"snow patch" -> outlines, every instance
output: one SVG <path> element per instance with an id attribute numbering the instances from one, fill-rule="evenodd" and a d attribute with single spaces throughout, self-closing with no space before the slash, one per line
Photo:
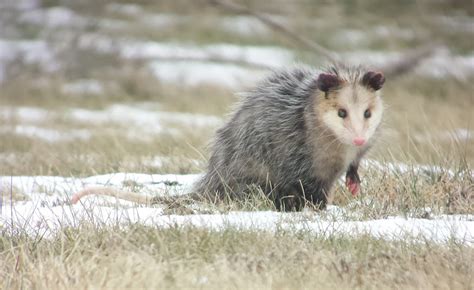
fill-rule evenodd
<path id="1" fill-rule="evenodd" d="M 117 104 L 109 107 L 104 110 L 98 111 L 83 109 L 70 109 L 68 116 L 73 120 L 87 123 L 102 124 L 112 122 L 125 125 L 128 127 L 133 127 L 139 130 L 138 135 L 145 133 L 150 134 L 158 134 L 165 131 L 171 133 L 175 132 L 166 126 L 171 124 L 180 125 L 184 125 L 192 129 L 197 126 L 202 127 L 208 126 L 215 127 L 223 123 L 220 118 L 212 116 L 198 114 L 171 112 L 166 112 L 125 105 Z"/>
<path id="2" fill-rule="evenodd" d="M 166 28 L 175 26 L 179 24 L 184 23 L 189 20 L 189 18 L 185 16 L 174 14 L 170 14 L 164 13 L 156 14 L 148 13 L 139 19 L 140 22 L 145 25 L 148 25 L 155 28 Z"/>
<path id="3" fill-rule="evenodd" d="M 194 86 L 202 84 L 223 86 L 237 89 L 253 85 L 265 76 L 268 71 L 245 68 L 238 65 L 200 62 L 192 61 L 155 61 L 150 63 L 150 67 L 155 77 L 165 82 L 172 83 L 176 83 L 188 86 Z"/>
<path id="4" fill-rule="evenodd" d="M 38 138 L 50 142 L 80 140 L 86 140 L 91 138 L 92 133 L 85 129 L 76 129 L 60 130 L 41 127 L 36 124 L 48 119 L 61 118 L 65 118 L 74 121 L 97 125 L 106 125 L 111 123 L 123 126 L 127 137 L 134 140 L 142 140 L 146 141 L 151 140 L 154 136 L 165 132 L 170 134 L 177 135 L 182 134 L 182 127 L 192 129 L 197 127 L 214 128 L 220 126 L 223 121 L 221 118 L 208 115 L 177 112 L 168 112 L 160 111 L 155 103 L 141 103 L 133 105 L 114 104 L 102 110 L 93 110 L 78 108 L 73 108 L 63 112 L 49 111 L 42 109 L 27 107 L 8 107 L 0 108 L 0 119 L 13 124 L 0 126 L 0 133 L 12 133 L 29 137 Z"/>
<path id="5" fill-rule="evenodd" d="M 24 122 L 40 122 L 46 120 L 50 114 L 47 110 L 33 107 L 4 107 L 0 109 L 0 117 L 6 120 L 9 120 L 13 119 L 18 120 Z"/>
<path id="6" fill-rule="evenodd" d="M 138 16 L 143 15 L 144 12 L 142 6 L 135 4 L 127 4 L 111 3 L 106 5 L 106 11 L 110 13 L 115 13 L 120 14 L 126 16 Z"/>
<path id="7" fill-rule="evenodd" d="M 172 43 L 146 42 L 122 42 L 120 52 L 123 57 L 128 58 L 165 59 L 182 58 L 186 58 L 205 61 L 211 59 L 218 59 L 237 62 L 246 62 L 265 67 L 281 67 L 292 63 L 294 58 L 291 52 L 282 48 L 274 47 L 244 46 L 229 44 L 217 44 L 201 46 Z"/>
<path id="8" fill-rule="evenodd" d="M 8 40 L 0 39 L 0 82 L 3 81 L 6 75 L 6 66 L 15 61 L 22 61 L 28 64 L 38 65 L 47 72 L 52 72 L 58 70 L 60 66 L 55 57 L 53 50 L 47 42 L 38 40 Z"/>
<path id="9" fill-rule="evenodd" d="M 62 87 L 62 91 L 64 94 L 81 95 L 87 94 L 88 95 L 99 95 L 103 93 L 104 92 L 104 88 L 101 82 L 91 79 L 82 79 L 74 82 L 68 83 L 63 85 Z"/>
<path id="10" fill-rule="evenodd" d="M 461 80 L 467 80 L 467 77 L 474 74 L 474 54 L 464 55 L 466 56 L 460 56 L 452 55 L 448 49 L 438 49 L 432 57 L 428 58 L 424 61 L 416 68 L 415 72 L 421 75 L 427 76 L 435 78 L 443 78 L 449 76 L 457 78 Z"/>
<path id="11" fill-rule="evenodd" d="M 267 35 L 271 32 L 268 27 L 259 20 L 249 16 L 231 16 L 233 17 L 227 16 L 229 17 L 222 17 L 219 21 L 218 27 L 223 30 L 229 32 L 245 36 L 253 36 L 257 35 L 262 36 Z"/>
<path id="12" fill-rule="evenodd" d="M 382 219 L 363 221 L 353 221 L 344 219 L 345 209 L 332 205 L 323 213 L 308 211 L 297 213 L 284 213 L 268 211 L 240 212 L 236 211 L 223 214 L 165 215 L 162 208 L 136 207 L 132 203 L 113 201 L 113 198 L 87 196 L 79 204 L 70 206 L 65 203 L 73 193 L 85 186 L 99 185 L 120 187 L 135 182 L 141 186 L 159 193 L 170 192 L 174 194 L 182 194 L 190 192 L 193 183 L 198 179 L 200 175 L 153 175 L 120 173 L 95 176 L 82 179 L 42 176 L 32 177 L 26 176 L 0 177 L 0 191 L 6 195 L 11 185 L 26 194 L 30 200 L 14 202 L 11 206 L 7 203 L 2 204 L 0 222 L 6 230 L 25 232 L 32 235 L 43 234 L 46 238 L 51 237 L 64 227 L 75 227 L 85 220 L 100 226 L 113 225 L 125 226 L 136 223 L 163 228 L 179 225 L 200 227 L 218 231 L 230 228 L 270 231 L 284 230 L 293 231 L 307 231 L 315 235 L 329 237 L 336 235 L 352 237 L 366 234 L 389 240 L 404 240 L 408 238 L 423 242 L 427 240 L 440 243 L 455 241 L 474 247 L 474 216 L 462 215 L 450 216 L 442 215 L 429 220 L 394 216 Z M 102 203 L 105 199 L 109 203 Z M 331 214 L 329 219 L 327 213 Z"/>
<path id="13" fill-rule="evenodd" d="M 82 27 L 86 25 L 88 21 L 83 17 L 77 14 L 70 9 L 63 7 L 52 7 L 50 8 L 33 10 L 24 12 L 19 19 L 20 22 L 52 28 L 69 27 Z"/>
<path id="14" fill-rule="evenodd" d="M 70 129 L 63 131 L 45 128 L 37 126 L 27 125 L 16 125 L 14 126 L 0 126 L 0 133 L 12 133 L 36 139 L 40 139 L 49 142 L 71 141 L 79 139 L 82 140 L 87 140 L 91 138 L 91 134 L 88 130 Z"/>
<path id="15" fill-rule="evenodd" d="M 461 80 L 466 80 L 468 76 L 474 75 L 474 54 L 464 55 L 465 56 L 454 55 L 446 48 L 441 48 L 436 50 L 432 56 L 425 59 L 415 68 L 414 72 L 419 75 L 435 78 L 455 77 Z M 402 57 L 402 53 L 396 52 L 374 51 L 356 51 L 352 52 L 342 53 L 342 58 L 351 63 L 356 65 L 360 64 L 378 67 L 383 67 L 383 66 L 398 60 Z"/>
<path id="16" fill-rule="evenodd" d="M 442 15 L 437 17 L 436 20 L 444 29 L 448 28 L 450 30 L 458 32 L 470 33 L 471 37 L 474 32 L 474 17 L 464 16 L 457 16 L 455 17 Z"/>
<path id="17" fill-rule="evenodd" d="M 0 1 L 0 8 L 5 9 L 27 10 L 35 9 L 41 6 L 41 0 L 2 0 L 4 1 Z"/>

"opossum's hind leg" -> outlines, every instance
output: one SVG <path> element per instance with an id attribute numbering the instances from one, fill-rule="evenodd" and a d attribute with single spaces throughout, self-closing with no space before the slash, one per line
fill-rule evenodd
<path id="1" fill-rule="evenodd" d="M 326 208 L 328 201 L 330 193 L 329 187 L 322 183 L 317 180 L 313 180 L 313 181 L 300 184 L 299 189 L 302 196 L 304 196 L 306 203 L 307 203 L 317 209 L 321 210 Z"/>
<path id="2" fill-rule="evenodd" d="M 294 186 L 280 186 L 273 189 L 270 196 L 272 199 L 277 210 L 287 212 L 300 211 L 303 209 L 305 202 L 303 197 L 300 193 L 298 189 Z"/>

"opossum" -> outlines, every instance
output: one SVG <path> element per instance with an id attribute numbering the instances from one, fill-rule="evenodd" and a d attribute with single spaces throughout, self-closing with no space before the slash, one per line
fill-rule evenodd
<path id="1" fill-rule="evenodd" d="M 261 189 L 274 203 L 277 210 L 288 211 L 299 211 L 308 203 L 320 209 L 325 208 L 331 193 L 331 189 L 336 180 L 345 172 L 347 186 L 354 196 L 360 191 L 360 179 L 358 173 L 359 162 L 373 144 L 378 135 L 384 109 L 380 91 L 385 81 L 383 73 L 359 67 L 338 65 L 319 71 L 305 67 L 296 67 L 275 72 L 261 82 L 252 90 L 244 94 L 241 101 L 226 123 L 217 132 L 212 145 L 210 157 L 206 172 L 195 184 L 191 195 L 192 199 L 208 200 L 243 199 L 255 193 L 254 187 Z M 72 202 L 77 202 L 82 196 L 90 194 L 106 194 L 142 203 L 148 201 L 129 193 L 117 190 L 96 188 L 85 190 L 74 195 Z"/>

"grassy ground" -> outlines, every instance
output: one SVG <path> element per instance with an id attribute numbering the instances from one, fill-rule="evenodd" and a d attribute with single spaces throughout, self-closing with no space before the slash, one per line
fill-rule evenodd
<path id="1" fill-rule="evenodd" d="M 6 289 L 52 289 L 77 288 L 92 289 L 138 287 L 154 289 L 355 289 L 470 289 L 474 287 L 473 248 L 453 242 L 440 246 L 430 241 L 420 242 L 407 241 L 395 242 L 368 237 L 319 237 L 306 232 L 279 231 L 275 233 L 229 229 L 219 232 L 180 227 L 160 229 L 131 224 L 127 229 L 107 228 L 86 223 L 76 229 L 66 229 L 53 240 L 42 239 L 41 234 L 30 236 L 3 231 L 0 240 L 0 285 Z M 164 123 L 169 130 L 157 133 L 130 134 L 136 129 L 120 123 L 96 124 L 68 118 L 66 113 L 71 109 L 102 110 L 118 104 L 158 111 L 203 114 L 223 118 L 237 99 L 232 89 L 207 85 L 191 87 L 158 82 L 140 61 L 125 61 L 114 55 L 74 49 L 73 44 L 63 56 L 64 66 L 60 72 L 47 74 L 21 62 L 10 67 L 5 82 L 0 84 L 0 109 L 34 108 L 47 113 L 45 118 L 30 121 L 0 114 L 0 175 L 52 175 L 80 177 L 115 172 L 168 173 L 201 173 L 208 155 L 207 146 L 217 126 L 192 127 L 186 124 Z M 387 107 L 382 138 L 368 157 L 382 163 L 382 168 L 362 167 L 363 193 L 356 203 L 344 187 L 336 186 L 333 203 L 363 214 L 361 219 L 382 218 L 391 215 L 406 215 L 430 219 L 432 214 L 474 214 L 474 184 L 472 168 L 474 161 L 473 77 L 462 80 L 452 78 L 430 79 L 409 74 L 400 78 L 387 80 L 383 93 Z M 472 17 L 474 13 L 469 1 L 440 1 L 435 4 L 425 1 L 404 1 L 398 4 L 367 1 L 344 1 L 338 4 L 310 5 L 303 1 L 296 6 L 284 1 L 243 1 L 252 7 L 292 19 L 290 26 L 333 50 L 342 50 L 338 38 L 328 37 L 347 27 L 364 31 L 386 26 L 413 31 L 413 37 L 371 37 L 349 45 L 351 49 L 394 49 L 410 47 L 429 39 L 442 40 L 454 53 L 472 53 L 472 31 L 464 31 L 440 24 L 438 17 Z M 293 49 L 305 60 L 317 65 L 310 54 L 272 31 L 260 36 L 232 34 L 215 28 L 223 13 L 201 1 L 136 1 L 148 15 L 144 17 L 125 14 L 110 8 L 107 1 L 43 1 L 44 6 L 66 5 L 81 15 L 124 21 L 128 25 L 114 28 L 91 25 L 76 33 L 92 32 L 112 36 L 157 41 L 180 41 L 201 43 L 226 42 L 251 45 L 275 45 Z M 91 138 L 51 142 L 9 130 L 20 125 L 46 129 L 65 134 L 80 130 L 89 131 Z M 62 89 L 63 85 L 78 79 L 94 79 L 104 84 L 104 91 L 98 95 L 71 95 Z M 157 13 L 178 14 L 188 17 L 179 23 L 157 30 L 142 20 Z M 32 39 L 45 38 L 57 41 L 57 31 L 24 24 L 15 26 L 21 35 Z M 254 201 L 253 205 L 237 203 L 223 210 L 268 210 L 268 203 Z M 398 161 L 408 165 L 408 170 L 403 173 L 388 166 Z M 146 161 L 163 156 L 171 158 L 157 166 Z M 456 133 L 460 128 L 472 133 L 469 138 L 462 138 Z M 26 199 L 23 193 L 13 190 L 15 200 Z M 428 165 L 428 169 L 420 172 L 410 165 Z"/>
<path id="2" fill-rule="evenodd" d="M 358 289 L 472 289 L 474 273 L 472 263 L 474 252 L 472 248 L 453 243 L 439 247 L 430 243 L 390 242 L 369 237 L 352 238 L 336 237 L 328 239 L 303 232 L 293 233 L 279 231 L 275 233 L 229 229 L 219 232 L 211 232 L 194 228 L 183 228 L 159 229 L 133 225 L 126 230 L 102 229 L 85 225 L 77 229 L 66 230 L 52 241 L 43 241 L 41 237 L 29 238 L 20 236 L 13 238 L 0 238 L 0 257 L 4 266 L 0 272 L 3 288 L 51 289 L 78 288 L 95 289 L 141 287 L 152 289 Z"/>

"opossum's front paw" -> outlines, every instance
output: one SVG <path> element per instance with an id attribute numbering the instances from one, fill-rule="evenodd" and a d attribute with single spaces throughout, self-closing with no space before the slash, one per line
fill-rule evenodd
<path id="1" fill-rule="evenodd" d="M 351 192 L 353 196 L 357 196 L 360 190 L 360 183 L 354 180 L 350 177 L 346 177 L 346 185 L 350 192 Z"/>
<path id="2" fill-rule="evenodd" d="M 354 196 L 355 196 L 359 193 L 360 189 L 360 178 L 358 174 L 357 169 L 356 167 L 350 166 L 350 167 L 346 174 L 346 185 L 349 190 L 352 194 Z"/>

